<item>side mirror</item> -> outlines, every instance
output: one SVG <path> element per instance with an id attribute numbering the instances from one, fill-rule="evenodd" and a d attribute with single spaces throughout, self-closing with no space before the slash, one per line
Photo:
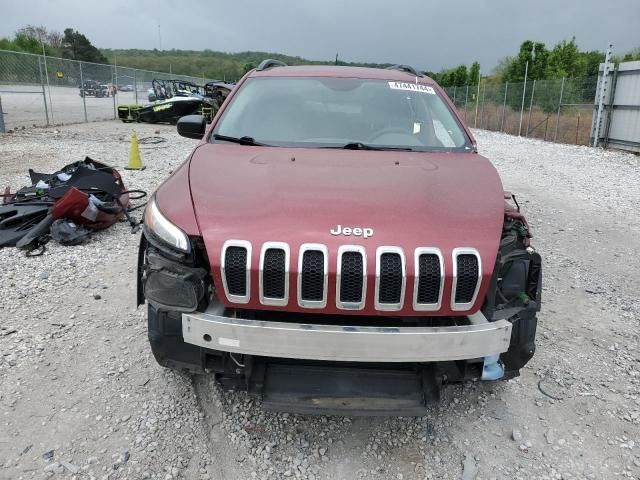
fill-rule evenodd
<path id="1" fill-rule="evenodd" d="M 204 135 L 206 128 L 206 118 L 202 115 L 188 115 L 180 118 L 177 123 L 177 130 L 178 134 L 186 138 L 201 139 Z"/>

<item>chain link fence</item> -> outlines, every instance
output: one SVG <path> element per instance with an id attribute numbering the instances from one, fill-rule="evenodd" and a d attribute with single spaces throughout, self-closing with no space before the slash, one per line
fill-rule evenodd
<path id="1" fill-rule="evenodd" d="M 177 79 L 198 84 L 208 83 L 212 79 L 121 67 L 18 52 L 0 50 L 0 113 L 0 129 L 11 130 L 25 127 L 57 125 L 113 119 L 117 118 L 117 104 L 141 104 L 148 103 L 148 90 L 153 79 Z M 98 96 L 94 90 L 82 89 L 82 85 L 100 85 Z"/>
<path id="2" fill-rule="evenodd" d="M 597 77 L 591 78 L 568 78 L 548 80 L 498 84 L 483 82 L 479 85 L 445 88 L 445 90 L 468 125 L 473 127 L 562 143 L 589 145 L 592 119 L 597 82 Z"/>

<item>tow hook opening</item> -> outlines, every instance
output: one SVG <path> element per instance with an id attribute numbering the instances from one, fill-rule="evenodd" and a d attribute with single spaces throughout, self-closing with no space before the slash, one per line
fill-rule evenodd
<path id="1" fill-rule="evenodd" d="M 500 355 L 498 354 L 484 357 L 483 369 L 482 371 L 481 380 L 489 381 L 501 379 L 504 375 L 504 365 L 500 359 Z M 484 314 L 480 311 L 468 316 L 470 323 L 475 324 L 482 324 L 489 323 Z"/>
<path id="2" fill-rule="evenodd" d="M 482 374 L 481 379 L 487 381 L 491 381 L 501 379 L 504 375 L 504 367 L 501 361 L 499 360 L 500 356 L 498 355 L 492 355 L 484 358 L 484 362 Z"/>

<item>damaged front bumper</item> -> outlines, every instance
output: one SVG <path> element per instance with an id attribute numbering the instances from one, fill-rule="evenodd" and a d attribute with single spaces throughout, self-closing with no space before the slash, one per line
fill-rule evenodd
<path id="1" fill-rule="evenodd" d="M 505 319 L 494 322 L 478 321 L 476 314 L 469 325 L 444 327 L 381 327 L 325 325 L 242 319 L 224 316 L 224 306 L 215 302 L 204 312 L 182 313 L 182 335 L 186 343 L 209 349 L 247 355 L 307 360 L 351 362 L 388 362 L 395 363 L 451 361 L 493 357 L 508 350 L 510 344 L 512 324 Z"/>

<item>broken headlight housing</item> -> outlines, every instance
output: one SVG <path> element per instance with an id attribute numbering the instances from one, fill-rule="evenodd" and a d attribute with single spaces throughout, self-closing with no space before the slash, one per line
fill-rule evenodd
<path id="1" fill-rule="evenodd" d="M 144 295 L 149 302 L 158 308 L 184 312 L 191 312 L 196 310 L 205 296 L 208 288 L 208 277 L 207 270 L 203 268 L 189 267 L 168 259 L 150 249 L 146 256 L 146 268 L 144 286 Z"/>
<path id="2" fill-rule="evenodd" d="M 145 230 L 172 248 L 185 253 L 190 252 L 190 243 L 189 239 L 185 233 L 172 223 L 160 212 L 154 195 L 149 201 L 145 210 L 144 217 L 144 226 Z"/>

